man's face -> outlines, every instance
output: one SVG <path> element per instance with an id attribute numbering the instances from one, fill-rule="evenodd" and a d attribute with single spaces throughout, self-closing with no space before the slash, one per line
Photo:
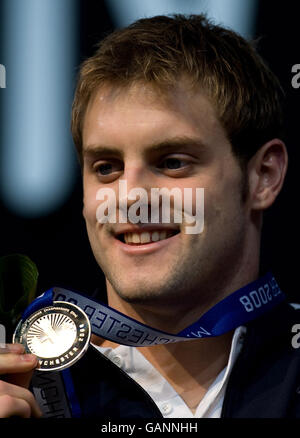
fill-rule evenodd
<path id="1" fill-rule="evenodd" d="M 125 301 L 139 303 L 169 303 L 181 300 L 195 300 L 201 294 L 204 300 L 208 293 L 212 300 L 221 286 L 239 267 L 239 262 L 243 257 L 248 217 L 245 205 L 241 202 L 242 172 L 231 150 L 231 146 L 210 102 L 202 94 L 188 92 L 183 86 L 163 97 L 148 86 L 136 85 L 129 89 L 101 88 L 90 102 L 84 121 L 83 136 L 83 157 L 84 213 L 89 239 L 96 259 L 106 276 L 109 295 L 116 293 Z M 96 215 L 97 208 L 101 202 L 95 198 L 100 188 L 111 188 L 115 191 L 118 211 L 119 180 L 126 180 L 128 193 L 132 188 L 144 188 L 150 194 L 151 188 L 178 188 L 183 192 L 184 188 L 192 188 L 194 204 L 196 188 L 204 188 L 204 231 L 199 234 L 187 234 L 184 223 L 156 225 L 154 232 L 149 223 L 143 229 L 140 224 L 98 223 Z M 134 201 L 128 201 L 129 207 Z"/>

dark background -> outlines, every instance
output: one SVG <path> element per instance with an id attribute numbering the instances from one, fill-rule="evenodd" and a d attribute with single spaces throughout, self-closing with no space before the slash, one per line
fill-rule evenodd
<path id="1" fill-rule="evenodd" d="M 262 270 L 271 268 L 283 290 L 288 294 L 291 300 L 298 301 L 298 232 L 299 211 L 298 206 L 298 164 L 299 160 L 298 135 L 300 89 L 293 89 L 291 85 L 292 74 L 291 69 L 294 64 L 300 63 L 300 57 L 297 14 L 291 7 L 291 2 L 279 2 L 260 0 L 256 22 L 256 37 L 260 36 L 259 51 L 277 74 L 285 90 L 287 99 L 285 111 L 287 136 L 286 141 L 290 157 L 289 168 L 285 186 L 276 203 L 265 215 L 262 250 Z M 88 293 L 93 292 L 96 287 L 104 290 L 103 276 L 94 260 L 89 245 L 81 212 L 82 206 L 82 195 L 80 170 L 78 165 L 76 182 L 73 192 L 62 208 L 48 216 L 37 219 L 24 219 L 7 210 L 0 198 L 0 255 L 18 252 L 28 254 L 37 265 L 40 273 L 39 280 L 39 292 L 54 285 L 58 285 Z M 78 63 L 93 53 L 95 44 L 107 33 L 115 27 L 103 0 L 75 0 L 80 10 L 78 28 L 79 41 L 78 50 Z M 1 130 L 0 133 L 0 148 L 9 147 L 1 142 Z"/>

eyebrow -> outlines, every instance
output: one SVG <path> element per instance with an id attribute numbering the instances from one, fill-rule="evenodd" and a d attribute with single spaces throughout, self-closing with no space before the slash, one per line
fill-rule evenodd
<path id="1" fill-rule="evenodd" d="M 91 144 L 86 147 L 84 147 L 82 152 L 84 157 L 85 156 L 89 156 L 108 155 L 112 155 L 121 157 L 123 155 L 121 151 L 117 148 L 109 146 L 103 145 L 95 145 Z"/>
<path id="2" fill-rule="evenodd" d="M 176 150 L 181 149 L 190 150 L 192 149 L 201 152 L 207 149 L 207 147 L 203 141 L 198 138 L 194 137 L 182 136 L 176 136 L 178 137 L 173 137 L 162 141 L 157 143 L 154 143 L 145 148 L 145 154 L 152 153 L 160 152 L 167 153 Z"/>
<path id="3" fill-rule="evenodd" d="M 146 146 L 143 152 L 145 156 L 149 155 L 153 153 L 167 153 L 176 150 L 180 149 L 191 150 L 197 150 L 198 152 L 202 152 L 207 149 L 207 145 L 200 139 L 195 137 L 181 136 L 177 136 L 155 143 L 150 144 Z M 98 156 L 112 156 L 116 157 L 121 158 L 124 154 L 122 150 L 108 145 L 95 145 L 91 144 L 84 147 L 83 152 L 83 156 L 91 157 Z"/>

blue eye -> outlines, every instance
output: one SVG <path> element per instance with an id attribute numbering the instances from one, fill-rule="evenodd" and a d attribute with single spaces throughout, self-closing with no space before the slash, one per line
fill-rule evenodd
<path id="1" fill-rule="evenodd" d="M 110 163 L 103 163 L 105 164 L 100 164 L 97 168 L 97 172 L 101 174 L 102 175 L 109 175 L 112 171 L 112 164 Z"/>
<path id="2" fill-rule="evenodd" d="M 177 158 L 168 158 L 164 160 L 165 166 L 166 168 L 171 169 L 178 169 L 182 167 L 182 160 L 181 160 Z"/>

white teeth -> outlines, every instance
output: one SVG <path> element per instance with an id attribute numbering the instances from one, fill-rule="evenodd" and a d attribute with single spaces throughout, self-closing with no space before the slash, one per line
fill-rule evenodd
<path id="1" fill-rule="evenodd" d="M 151 236 L 149 232 L 142 232 L 141 235 L 141 243 L 147 243 L 151 241 Z"/>
<path id="2" fill-rule="evenodd" d="M 125 234 L 124 235 L 124 239 L 126 244 L 131 243 L 132 243 L 132 233 L 127 233 Z"/>
<path id="3" fill-rule="evenodd" d="M 132 243 L 140 243 L 140 235 L 137 233 L 132 233 Z"/>
<path id="4" fill-rule="evenodd" d="M 159 232 L 156 231 L 152 233 L 151 238 L 152 241 L 158 241 L 160 238 Z"/>
<path id="5" fill-rule="evenodd" d="M 164 230 L 165 231 L 156 231 L 150 232 L 144 231 L 141 233 L 125 233 L 124 235 L 124 239 L 126 244 L 130 244 L 131 243 L 136 244 L 154 242 L 161 240 L 163 240 L 171 236 L 172 236 L 172 232 Z"/>
<path id="6" fill-rule="evenodd" d="M 159 234 L 159 240 L 163 240 L 166 239 L 167 235 L 167 232 L 165 231 L 161 231 Z"/>

